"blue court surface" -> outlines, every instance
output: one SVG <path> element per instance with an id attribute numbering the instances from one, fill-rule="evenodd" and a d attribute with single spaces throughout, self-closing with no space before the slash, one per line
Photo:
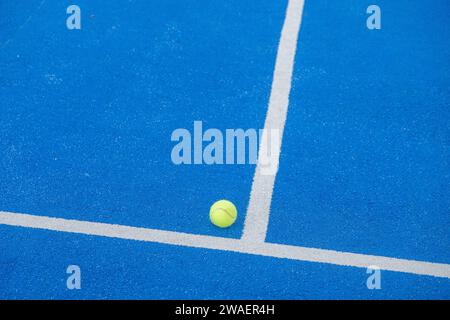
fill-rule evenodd
<path id="1" fill-rule="evenodd" d="M 450 2 L 446 0 L 341 0 L 120 0 L 107 2 L 98 0 L 0 1 L 0 238 L 0 299 L 450 299 Z M 194 121 L 201 121 L 203 132 L 214 128 L 225 134 L 227 129 L 277 129 L 283 132 L 276 172 L 264 176 L 255 163 L 231 164 L 175 164 L 171 155 L 176 144 L 171 135 L 178 129 L 187 129 L 194 139 Z M 228 229 L 216 228 L 209 220 L 209 207 L 219 199 L 230 199 L 238 209 L 237 222 Z M 369 6 L 375 4 L 380 10 L 381 29 L 368 29 Z M 80 28 L 68 28 L 71 4 L 79 8 Z M 70 266 L 78 266 L 78 288 L 70 287 Z"/>

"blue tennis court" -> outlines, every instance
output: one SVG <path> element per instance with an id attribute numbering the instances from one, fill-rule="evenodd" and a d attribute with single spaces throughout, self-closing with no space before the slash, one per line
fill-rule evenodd
<path id="1" fill-rule="evenodd" d="M 447 0 L 378 1 L 344 0 L 246 0 L 86 1 L 33 0 L 0 2 L 0 42 L 0 299 L 450 299 L 450 27 L 450 4 Z M 226 132 L 231 129 L 258 130 L 270 128 L 283 133 L 275 160 L 278 170 L 265 176 L 257 163 L 227 163 L 194 163 L 198 146 L 203 157 L 210 142 L 202 136 L 206 132 Z M 209 220 L 209 208 L 218 199 L 230 199 L 238 209 L 237 222 L 228 229 L 217 228 Z M 192 163 L 175 164 L 173 160 L 175 130 L 191 133 Z M 368 7 L 375 3 L 381 10 L 381 29 L 368 29 Z M 81 273 L 79 290 L 67 288 L 68 267 L 76 265 Z M 68 29 L 71 5 L 79 7 L 80 28 Z M 373 269 L 380 268 L 378 288 L 367 287 Z"/>

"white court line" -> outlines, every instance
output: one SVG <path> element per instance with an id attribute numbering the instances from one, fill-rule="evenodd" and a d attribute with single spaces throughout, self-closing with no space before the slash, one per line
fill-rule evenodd
<path id="1" fill-rule="evenodd" d="M 243 240 L 255 242 L 264 242 L 266 237 L 267 228 L 269 221 L 270 208 L 274 184 L 277 172 L 282 139 L 288 108 L 294 62 L 304 2 L 304 0 L 289 0 L 284 23 L 278 48 L 268 109 L 265 121 L 264 129 L 267 133 L 274 129 L 278 131 L 279 137 L 276 150 L 270 154 L 272 165 L 277 169 L 271 174 L 265 173 L 260 161 L 258 161 L 253 180 L 249 204 L 246 216 L 242 238 Z M 261 160 L 262 155 L 268 155 L 269 148 L 267 139 L 263 139 L 260 144 L 258 159 Z"/>
<path id="2" fill-rule="evenodd" d="M 5 225 L 89 235 L 157 243 L 236 252 L 278 258 L 331 264 L 345 266 L 365 268 L 372 266 L 377 266 L 382 270 L 386 270 L 446 278 L 450 279 L 450 264 L 435 263 L 361 254 L 277 244 L 248 242 L 240 239 L 236 239 L 183 233 L 111 224 L 66 219 L 7 212 L 0 211 L 0 225 Z"/>

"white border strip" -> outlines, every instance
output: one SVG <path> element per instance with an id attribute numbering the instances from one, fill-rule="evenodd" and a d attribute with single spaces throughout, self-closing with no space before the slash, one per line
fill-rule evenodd
<path id="1" fill-rule="evenodd" d="M 360 254 L 278 244 L 249 242 L 238 239 L 199 235 L 168 231 L 102 223 L 66 219 L 7 212 L 0 211 L 0 225 L 5 225 L 30 228 L 97 236 L 158 243 L 181 246 L 219 250 L 278 258 L 331 264 L 336 265 L 365 268 L 377 265 L 380 269 L 385 270 L 423 275 L 446 278 L 450 279 L 450 264 L 444 264 Z"/>
<path id="2" fill-rule="evenodd" d="M 269 220 L 270 208 L 274 184 L 278 168 L 279 156 L 281 149 L 281 144 L 289 103 L 289 97 L 291 89 L 291 83 L 297 43 L 304 3 L 304 0 L 289 0 L 284 23 L 278 48 L 272 85 L 268 109 L 264 127 L 265 132 L 268 133 L 274 129 L 278 131 L 279 140 L 275 150 L 270 154 L 271 158 L 271 166 L 276 168 L 271 174 L 264 173 L 264 168 L 261 162 L 258 162 L 253 180 L 249 204 L 247 211 L 242 239 L 254 242 L 263 242 L 265 241 Z M 259 150 L 259 161 L 265 155 L 269 154 L 268 139 L 262 139 Z"/>

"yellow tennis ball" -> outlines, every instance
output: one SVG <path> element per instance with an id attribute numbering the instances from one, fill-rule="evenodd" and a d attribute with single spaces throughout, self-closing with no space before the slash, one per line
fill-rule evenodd
<path id="1" fill-rule="evenodd" d="M 237 215 L 237 210 L 233 203 L 227 200 L 219 200 L 212 205 L 210 209 L 210 219 L 213 224 L 219 227 L 224 228 L 229 227 L 236 221 Z"/>

